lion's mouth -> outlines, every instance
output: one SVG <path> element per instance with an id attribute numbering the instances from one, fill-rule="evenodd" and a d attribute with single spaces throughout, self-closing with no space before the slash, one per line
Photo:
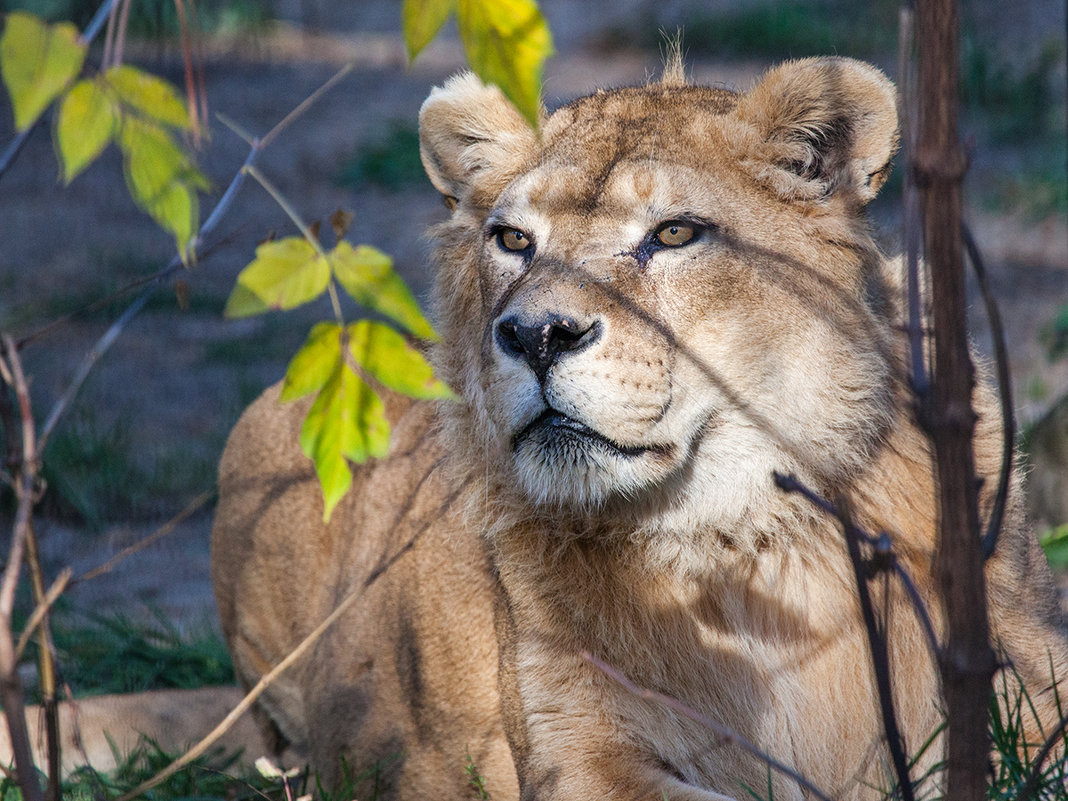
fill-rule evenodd
<path id="1" fill-rule="evenodd" d="M 518 448 L 526 441 L 537 436 L 548 442 L 563 440 L 597 446 L 603 449 L 625 457 L 638 457 L 650 451 L 661 451 L 656 447 L 632 446 L 622 445 L 580 422 L 552 408 L 547 408 L 517 433 L 513 438 L 513 450 Z"/>

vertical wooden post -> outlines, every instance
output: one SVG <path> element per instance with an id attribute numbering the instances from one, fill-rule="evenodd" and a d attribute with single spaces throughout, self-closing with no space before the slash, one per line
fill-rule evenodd
<path id="1" fill-rule="evenodd" d="M 976 419 L 970 403 L 975 373 L 967 348 L 965 290 L 961 238 L 961 186 L 967 162 L 958 137 L 959 71 L 957 0 L 917 0 L 920 126 L 913 170 L 921 198 L 927 267 L 930 271 L 933 314 L 933 381 L 922 412 L 934 451 L 940 495 L 940 532 L 935 560 L 947 629 L 941 670 L 948 722 L 947 800 L 970 801 L 984 798 L 989 747 L 987 725 L 994 657 L 990 646 L 978 510 L 978 490 L 972 442 Z"/>

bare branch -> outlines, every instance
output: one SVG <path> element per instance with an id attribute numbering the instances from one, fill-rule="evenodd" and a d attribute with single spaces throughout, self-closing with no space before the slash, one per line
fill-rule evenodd
<path id="1" fill-rule="evenodd" d="M 1053 731 L 1048 737 L 1041 748 L 1035 755 L 1031 764 L 1031 769 L 1026 780 L 1017 796 L 1016 801 L 1029 801 L 1035 794 L 1039 787 L 1043 774 L 1042 766 L 1052 751 L 1059 743 L 1064 741 L 1065 733 L 1068 728 L 1068 712 L 1065 712 L 1056 725 Z"/>
<path id="2" fill-rule="evenodd" d="M 0 586 L 0 698 L 5 714 L 20 787 L 25 801 L 41 801 L 42 797 L 25 717 L 23 690 L 18 672 L 11 626 L 14 598 L 26 547 L 36 492 L 36 473 L 34 425 L 28 387 L 13 340 L 5 334 L 3 340 L 5 354 L 2 372 L 6 383 L 10 382 L 16 394 L 22 433 L 22 444 L 16 483 L 17 506 L 12 541 Z"/>
<path id="3" fill-rule="evenodd" d="M 903 201 L 903 225 L 906 266 L 906 300 L 907 304 L 911 379 L 913 391 L 918 400 L 921 412 L 929 402 L 930 382 L 925 356 L 924 298 L 922 285 L 920 260 L 922 223 L 915 177 L 910 169 L 906 169 L 904 178 Z M 902 153 L 904 162 L 910 165 L 916 144 L 916 89 L 913 62 L 915 42 L 915 11 L 911 8 L 903 7 L 900 12 L 898 65 L 899 71 L 898 92 L 898 106 L 902 129 Z"/>
<path id="4" fill-rule="evenodd" d="M 20 660 L 35 630 L 61 595 L 68 587 L 72 573 L 71 568 L 64 568 L 45 594 L 43 600 L 36 605 L 19 637 L 15 650 L 16 661 Z"/>
<path id="5" fill-rule="evenodd" d="M 275 680 L 309 650 L 330 627 L 363 593 L 362 586 L 345 597 L 329 615 L 284 658 L 261 678 L 257 683 L 214 729 L 188 751 L 161 771 L 132 790 L 119 797 L 116 801 L 131 801 L 172 776 L 202 755 L 224 734 L 228 731 L 240 716 L 250 709 L 252 705 Z"/>
<path id="6" fill-rule="evenodd" d="M 891 536 L 885 531 L 875 537 L 844 518 L 836 505 L 818 495 L 792 475 L 788 476 L 775 472 L 773 476 L 777 486 L 785 492 L 797 492 L 819 508 L 836 519 L 844 526 L 848 525 L 862 541 L 874 548 L 880 569 L 891 569 L 898 577 L 909 596 L 911 603 L 924 631 L 931 654 L 936 658 L 941 658 L 941 649 L 929 613 L 916 585 L 910 574 L 897 558 L 893 551 Z"/>
<path id="7" fill-rule="evenodd" d="M 898 781 L 898 790 L 903 801 L 913 801 L 914 795 L 908 766 L 907 749 L 903 734 L 898 726 L 894 702 L 886 635 L 878 626 L 868 585 L 866 563 L 860 552 L 860 541 L 856 527 L 850 523 L 844 500 L 837 504 L 842 513 L 840 517 L 850 558 L 854 571 L 862 617 L 868 638 L 878 693 L 878 698 L 886 736 L 887 745 Z"/>
<path id="8" fill-rule="evenodd" d="M 0 177 L 4 174 L 11 165 L 32 133 L 43 118 L 43 113 L 34 123 L 14 137 L 0 154 Z M 88 46 L 95 38 L 104 22 L 109 18 L 112 8 L 116 0 L 106 0 L 98 9 L 90 23 L 80 37 L 80 41 Z"/>
<path id="9" fill-rule="evenodd" d="M 967 224 L 962 224 L 962 236 L 966 252 L 975 272 L 989 321 L 994 348 L 1002 421 L 1003 451 L 998 486 L 983 542 L 983 558 L 987 559 L 994 554 L 1003 519 L 1012 472 L 1016 426 L 1013 404 L 1010 368 L 1003 326 L 996 300 L 990 287 L 982 255 Z"/>
<path id="10" fill-rule="evenodd" d="M 130 305 L 97 342 L 84 358 L 66 391 L 51 409 L 41 432 L 41 453 L 56 425 L 65 413 L 95 364 L 107 351 L 131 320 L 138 314 L 160 282 L 174 272 L 183 268 L 180 260 L 176 255 L 162 272 L 157 274 L 151 283 Z M 194 249 L 199 246 L 214 229 L 230 208 L 249 171 L 254 170 L 254 164 L 259 155 L 269 143 L 325 93 L 352 70 L 352 65 L 348 65 L 336 73 L 284 118 L 262 139 L 253 143 L 246 159 L 208 218 L 201 227 L 194 241 Z"/>
<path id="11" fill-rule="evenodd" d="M 125 548 L 97 567 L 74 579 L 69 583 L 73 586 L 89 581 L 109 572 L 125 559 L 157 542 L 171 533 L 183 522 L 202 507 L 216 495 L 216 490 L 212 489 L 199 494 L 176 515 L 153 532 L 140 540 Z"/>
<path id="12" fill-rule="evenodd" d="M 735 731 L 690 707 L 673 697 L 638 685 L 632 682 L 617 669 L 587 651 L 581 651 L 580 656 L 600 670 L 635 696 L 658 703 L 691 720 L 707 728 L 725 743 L 740 747 L 776 771 L 796 782 L 821 801 L 831 801 L 830 796 L 796 771 L 763 751 L 750 741 Z"/>
<path id="13" fill-rule="evenodd" d="M 967 339 L 966 298 L 961 237 L 961 193 L 967 160 L 960 144 L 958 126 L 959 82 L 959 21 L 957 0 L 927 0 L 917 5 L 917 45 L 920 93 L 919 136 L 911 165 L 920 191 L 927 268 L 930 274 L 933 329 L 933 385 L 929 407 L 920 418 L 930 440 L 937 479 L 939 526 L 934 563 L 944 613 L 946 640 L 939 666 L 947 714 L 946 791 L 948 801 L 981 798 L 986 792 L 985 774 L 989 755 L 988 714 L 992 678 L 996 662 L 989 638 L 989 615 L 985 582 L 974 453 L 975 415 L 971 403 L 974 375 Z"/>

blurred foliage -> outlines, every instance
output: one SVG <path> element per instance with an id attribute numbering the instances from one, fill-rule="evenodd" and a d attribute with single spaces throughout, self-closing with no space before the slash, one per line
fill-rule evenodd
<path id="1" fill-rule="evenodd" d="M 199 0 L 195 5 L 199 30 L 222 33 L 237 33 L 254 32 L 264 27 L 272 18 L 272 3 L 267 0 Z M 131 7 L 127 33 L 135 38 L 152 39 L 177 37 L 181 31 L 173 0 L 135 0 Z M 50 21 L 70 20 L 80 29 L 84 29 L 100 5 L 100 0 L 0 0 L 0 11 L 24 10 Z"/>
<path id="2" fill-rule="evenodd" d="M 658 49 L 663 45 L 663 30 L 671 31 L 676 21 L 682 33 L 684 53 L 691 56 L 724 57 L 775 60 L 832 54 L 868 58 L 896 51 L 899 3 L 888 0 L 878 0 L 865 4 L 863 13 L 857 13 L 856 3 L 845 0 L 785 0 L 781 2 L 740 3 L 730 10 L 712 11 L 690 8 L 684 16 L 670 24 L 653 12 L 625 27 L 608 31 L 605 38 L 608 45 L 638 43 L 647 48 Z"/>
<path id="3" fill-rule="evenodd" d="M 157 611 L 150 620 L 136 620 L 123 614 L 87 616 L 83 622 L 72 622 L 69 615 L 59 614 L 51 621 L 58 662 L 64 679 L 78 695 L 125 693 L 168 688 L 186 689 L 234 683 L 233 667 L 225 644 L 206 624 L 202 629 L 183 632 Z"/>
<path id="4" fill-rule="evenodd" d="M 1051 567 L 1055 569 L 1061 569 L 1068 568 L 1068 524 L 1064 524 L 1040 533 L 1039 539 Z"/>
<path id="5" fill-rule="evenodd" d="M 339 169 L 335 179 L 338 184 L 358 189 L 370 184 L 392 191 L 426 183 L 425 175 L 420 157 L 418 130 L 413 124 L 396 120 L 391 122 L 382 136 L 372 144 L 362 147 L 352 156 L 344 161 Z"/>

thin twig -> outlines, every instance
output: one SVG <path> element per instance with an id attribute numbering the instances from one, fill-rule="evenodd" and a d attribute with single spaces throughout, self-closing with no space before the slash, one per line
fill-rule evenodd
<path id="1" fill-rule="evenodd" d="M 767 754 L 753 743 L 732 729 L 695 710 L 673 697 L 635 684 L 614 667 L 584 649 L 579 655 L 633 695 L 662 705 L 710 730 L 725 743 L 740 747 L 776 771 L 796 782 L 821 801 L 831 801 L 830 796 L 795 770 Z"/>
<path id="2" fill-rule="evenodd" d="M 180 269 L 181 261 L 175 256 L 166 269 L 157 275 L 153 283 L 142 292 L 97 342 L 83 360 L 67 390 L 51 409 L 41 433 L 39 449 L 42 453 L 50 435 L 80 389 L 95 364 L 110 347 L 129 322 L 138 314 L 161 281 L 173 271 Z M 246 159 L 195 238 L 193 248 L 197 247 L 214 229 L 231 206 L 249 171 L 255 171 L 254 162 L 269 143 L 327 91 L 352 70 L 351 63 L 336 73 L 269 131 L 265 137 L 253 143 Z"/>
<path id="3" fill-rule="evenodd" d="M 134 300 L 126 310 L 94 345 L 83 359 L 66 390 L 53 406 L 41 430 L 40 442 L 41 454 L 47 445 L 48 440 L 55 427 L 81 388 L 94 366 L 107 351 L 122 332 L 127 324 L 137 315 L 150 297 L 150 290 L 146 290 Z"/>
<path id="4" fill-rule="evenodd" d="M 0 154 L 0 177 L 5 173 L 43 117 L 43 113 L 29 126 L 13 138 Z M 87 46 L 94 40 L 104 22 L 109 18 L 111 9 L 117 0 L 106 0 L 98 9 L 90 23 L 80 37 L 80 41 Z"/>
<path id="5" fill-rule="evenodd" d="M 72 572 L 68 566 L 62 570 L 46 593 L 41 601 L 37 603 L 26 623 L 24 628 L 19 637 L 15 650 L 16 660 L 20 660 L 36 628 L 45 617 L 50 609 L 69 586 Z"/>
<path id="6" fill-rule="evenodd" d="M 852 525 L 844 502 L 840 501 L 837 505 L 842 513 L 840 517 L 850 559 L 854 571 L 862 617 L 868 640 L 876 680 L 878 699 L 886 737 L 886 742 L 897 778 L 899 791 L 903 801 L 914 801 L 913 787 L 909 772 L 906 743 L 898 725 L 894 703 L 887 642 L 888 632 L 881 631 L 877 623 L 869 587 L 865 561 L 862 556 L 856 527 Z"/>
<path id="7" fill-rule="evenodd" d="M 327 92 L 354 70 L 355 62 L 350 62 L 341 68 L 323 84 L 297 106 L 260 139 L 260 148 L 265 148 L 291 124 L 301 116 Z"/>
<path id="8" fill-rule="evenodd" d="M 48 782 L 46 792 L 46 801 L 60 801 L 61 752 L 58 708 L 56 698 L 56 669 L 54 657 L 54 647 L 48 614 L 50 604 L 46 603 L 48 592 L 45 586 L 44 576 L 40 561 L 37 538 L 31 517 L 26 542 L 26 563 L 29 571 L 31 588 L 36 609 L 42 612 L 37 630 L 39 645 L 37 661 L 41 706 L 45 716 L 47 755 L 47 770 Z M 16 645 L 16 664 L 19 649 Z"/>
<path id="9" fill-rule="evenodd" d="M 1042 765 L 1059 742 L 1063 740 L 1068 726 L 1068 712 L 1065 712 L 1056 725 L 1053 732 L 1049 735 L 1041 748 L 1036 754 L 1031 764 L 1030 772 L 1015 801 L 1029 801 L 1038 789 L 1043 774 Z"/>
<path id="10" fill-rule="evenodd" d="M 968 258 L 973 267 L 984 302 L 993 341 L 1002 419 L 1002 431 L 1003 447 L 998 486 L 982 546 L 984 559 L 990 558 L 995 551 L 1003 520 L 1012 473 L 1016 427 L 1013 405 L 1010 368 L 1003 326 L 996 300 L 990 287 L 982 255 L 968 226 L 962 223 L 962 236 Z"/>
<path id="11" fill-rule="evenodd" d="M 187 752 L 160 772 L 114 801 L 130 801 L 170 777 L 196 759 L 215 743 L 276 679 L 309 649 L 350 606 L 357 600 L 402 557 L 411 551 L 430 525 L 448 510 L 472 480 L 468 476 L 440 505 L 436 514 L 429 515 L 423 524 L 412 535 L 406 543 L 387 558 L 382 559 L 357 588 L 343 598 L 327 618 L 261 679 L 213 730 Z M 423 478 L 425 479 L 440 463 L 440 459 Z"/>
<path id="12" fill-rule="evenodd" d="M 81 42 L 87 45 L 91 44 L 108 19 L 116 0 L 105 0 L 97 10 L 90 22 L 82 33 L 80 38 Z"/>
<path id="13" fill-rule="evenodd" d="M 316 251 L 320 258 L 329 259 L 318 239 L 303 221 L 294 207 L 263 173 L 253 166 L 249 166 L 243 169 L 260 184 L 283 210 L 299 230 L 302 236 Z M 336 322 L 340 327 L 345 324 L 338 294 L 332 277 L 327 286 L 328 292 Z"/>
<path id="14" fill-rule="evenodd" d="M 849 521 L 849 524 L 860 539 L 877 550 L 881 563 L 894 571 L 908 594 L 914 610 L 924 631 L 931 654 L 936 658 L 941 658 L 941 649 L 928 611 L 921 595 L 911 576 L 892 550 L 892 539 L 886 531 L 875 537 Z M 774 472 L 773 477 L 778 488 L 786 492 L 795 492 L 802 495 L 814 505 L 843 524 L 847 524 L 836 505 L 818 495 L 792 475 L 786 475 Z"/>
<path id="15" fill-rule="evenodd" d="M 119 797 L 116 801 L 131 801 L 167 779 L 205 753 L 221 736 L 227 732 L 241 715 L 245 713 L 276 678 L 308 651 L 339 617 L 358 599 L 364 594 L 362 586 L 345 597 L 330 614 L 283 659 L 273 668 L 261 677 L 259 681 L 210 733 L 202 739 L 192 748 L 157 774 L 144 782 L 131 791 Z"/>
<path id="16" fill-rule="evenodd" d="M 920 233 L 922 226 L 915 176 L 906 168 L 904 179 L 903 198 L 903 226 L 906 266 L 906 296 L 912 388 L 918 400 L 921 412 L 928 401 L 930 382 L 924 354 L 925 339 L 922 284 L 920 276 Z M 899 47 L 898 58 L 899 80 L 898 109 L 903 131 L 902 140 L 903 162 L 910 165 L 916 139 L 915 116 L 916 101 L 913 62 L 915 15 L 914 9 L 902 7 L 899 19 Z"/>
<path id="17" fill-rule="evenodd" d="M 10 337 L 6 334 L 2 337 L 6 353 L 2 373 L 15 392 L 19 410 L 22 439 L 16 486 L 17 505 L 12 539 L 7 561 L 0 584 L 0 702 L 3 706 L 20 787 L 24 801 L 41 801 L 42 797 L 25 717 L 24 694 L 17 668 L 11 625 L 15 594 L 23 561 L 36 495 L 36 474 L 34 422 L 28 387 L 18 354 Z"/>
<path id="18" fill-rule="evenodd" d="M 109 572 L 125 559 L 157 542 L 174 531 L 181 523 L 197 511 L 216 495 L 216 490 L 212 489 L 202 493 L 194 498 L 189 504 L 176 515 L 153 532 L 135 543 L 125 548 L 97 567 L 74 579 L 69 583 L 72 587 L 91 580 Z"/>

